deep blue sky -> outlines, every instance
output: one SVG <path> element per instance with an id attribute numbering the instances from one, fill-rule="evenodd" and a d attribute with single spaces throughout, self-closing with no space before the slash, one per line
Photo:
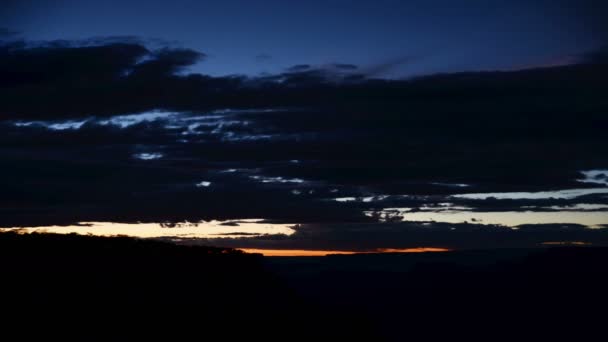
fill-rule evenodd
<path id="1" fill-rule="evenodd" d="M 275 73 L 295 64 L 351 63 L 359 65 L 369 71 L 377 71 L 377 76 L 394 77 L 447 71 L 509 69 L 568 62 L 577 56 L 604 43 L 607 31 L 602 19 L 606 5 L 596 0 L 472 0 L 463 1 L 443 0 L 316 0 L 298 1 L 272 0 L 176 0 L 168 1 L 134 0 L 61 0 L 9 1 L 0 12 L 0 26 L 20 32 L 23 38 L 36 40 L 88 38 L 94 36 L 134 35 L 146 38 L 159 38 L 180 46 L 196 49 L 207 54 L 208 58 L 193 69 L 210 75 Z"/>

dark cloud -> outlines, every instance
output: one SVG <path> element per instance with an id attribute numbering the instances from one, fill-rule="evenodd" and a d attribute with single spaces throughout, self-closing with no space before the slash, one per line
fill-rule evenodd
<path id="1" fill-rule="evenodd" d="M 292 86 L 317 84 L 318 85 L 325 83 L 347 83 L 355 81 L 360 81 L 364 79 L 362 74 L 357 73 L 358 66 L 350 64 L 345 64 L 335 63 L 321 66 L 314 66 L 307 64 L 301 64 L 292 66 L 287 69 L 285 74 L 279 75 L 275 75 L 274 77 L 279 79 L 283 82 Z"/>
<path id="2" fill-rule="evenodd" d="M 352 64 L 348 64 L 334 63 L 336 64 L 332 64 L 331 66 L 337 69 L 349 71 L 356 70 L 358 69 L 358 66 Z"/>
<path id="3" fill-rule="evenodd" d="M 608 246 L 608 230 L 591 229 L 576 225 L 527 225 L 516 231 L 506 227 L 474 224 L 445 224 L 439 223 L 427 224 L 403 222 L 401 223 L 384 223 L 380 224 L 360 223 L 307 224 L 296 227 L 296 233 L 290 236 L 264 236 L 252 238 L 240 238 L 221 240 L 182 240 L 183 243 L 204 244 L 245 248 L 267 249 L 324 250 L 336 250 L 370 252 L 386 249 L 401 249 L 423 247 L 458 249 L 531 248 L 546 246 L 546 243 L 562 242 L 566 244 L 570 242 L 590 243 L 596 246 Z"/>
<path id="4" fill-rule="evenodd" d="M 149 78 L 156 81 L 160 78 L 170 77 L 183 70 L 183 69 L 196 63 L 204 58 L 206 54 L 187 49 L 171 49 L 165 48 L 151 54 L 148 59 L 136 64 L 132 69 L 131 77 L 136 78 Z"/>
<path id="5" fill-rule="evenodd" d="M 57 41 L 33 44 L 8 43 L 0 47 L 0 67 L 3 107 L 3 112 L 16 117 L 64 117 L 88 115 L 105 115 L 124 112 L 136 111 L 187 103 L 200 95 L 198 91 L 207 88 L 209 79 L 198 77 L 177 76 L 176 74 L 203 58 L 204 54 L 186 49 L 165 48 L 151 51 L 134 38 L 124 37 L 114 37 L 106 39 L 97 38 L 79 42 Z M 216 85 L 220 87 L 223 82 L 219 81 Z M 183 88 L 192 88 L 188 92 Z"/>
<path id="6" fill-rule="evenodd" d="M 153 49 L 135 37 L 117 37 L 84 42 L 6 43 L 0 47 L 0 169 L 4 171 L 0 180 L 0 227 L 63 224 L 92 221 L 165 222 L 254 218 L 265 218 L 273 222 L 308 223 L 286 245 L 305 248 L 315 245 L 336 248 L 404 247 L 433 241 L 457 247 L 467 234 L 452 234 L 449 225 L 436 226 L 428 236 L 420 224 L 377 224 L 378 217 L 367 217 L 364 211 L 381 211 L 385 208 L 422 208 L 448 202 L 477 211 L 487 211 L 550 211 L 550 206 L 572 206 L 580 203 L 607 204 L 605 193 L 570 199 L 473 200 L 449 197 L 453 194 L 512 191 L 540 191 L 600 187 L 604 185 L 578 182 L 581 170 L 608 169 L 605 157 L 608 102 L 603 93 L 607 71 L 605 64 L 584 62 L 577 65 L 510 72 L 464 73 L 428 76 L 410 80 L 380 80 L 370 77 L 383 69 L 362 70 L 349 66 L 296 66 L 281 74 L 255 78 L 186 74 L 189 66 L 205 58 L 205 54 L 182 48 Z M 459 226 L 457 233 L 476 228 L 471 245 L 489 243 L 506 233 L 506 243 L 530 245 L 549 237 L 524 228 L 515 234 L 505 227 Z M 560 231 L 566 237 L 604 241 L 601 233 Z M 262 247 L 286 238 L 267 237 Z M 351 197 L 371 200 L 335 201 Z"/>
<path id="7" fill-rule="evenodd" d="M 376 78 L 382 77 L 392 73 L 396 68 L 406 66 L 417 61 L 419 58 L 415 56 L 407 55 L 388 60 L 384 62 L 369 66 L 362 70 L 362 71 L 367 77 Z"/>

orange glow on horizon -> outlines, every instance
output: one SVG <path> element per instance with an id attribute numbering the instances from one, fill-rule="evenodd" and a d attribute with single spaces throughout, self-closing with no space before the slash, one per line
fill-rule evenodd
<path id="1" fill-rule="evenodd" d="M 419 247 L 415 248 L 395 249 L 380 249 L 372 251 L 356 252 L 358 251 L 343 251 L 321 250 L 293 250 L 261 249 L 239 248 L 239 250 L 249 253 L 261 254 L 268 257 L 307 257 L 316 256 L 339 255 L 369 254 L 384 253 L 415 253 L 438 252 L 447 252 L 452 251 L 451 249 L 430 247 Z"/>

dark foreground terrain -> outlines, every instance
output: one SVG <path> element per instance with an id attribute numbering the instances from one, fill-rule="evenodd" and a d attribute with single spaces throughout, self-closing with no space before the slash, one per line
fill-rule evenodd
<path id="1" fill-rule="evenodd" d="M 321 258 L 265 258 L 228 249 L 179 246 L 167 243 L 126 238 L 108 238 L 68 235 L 1 233 L 0 238 L 2 308 L 4 329 L 25 326 L 20 332 L 23 337 L 30 334 L 65 337 L 141 340 L 153 338 L 173 341 L 190 340 L 280 340 L 389 341 L 467 339 L 505 339 L 527 340 L 571 337 L 580 340 L 598 339 L 606 333 L 604 320 L 608 294 L 608 248 L 559 248 L 532 250 L 472 251 L 423 254 L 392 254 L 337 256 Z"/>

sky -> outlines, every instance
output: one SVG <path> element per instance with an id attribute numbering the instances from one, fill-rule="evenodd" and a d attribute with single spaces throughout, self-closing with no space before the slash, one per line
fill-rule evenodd
<path id="1" fill-rule="evenodd" d="M 608 245 L 608 117 L 605 81 L 608 76 L 607 32 L 602 1 L 469 1 L 456 7 L 452 1 L 310 1 L 297 4 L 275 1 L 186 1 L 156 2 L 151 1 L 9 1 L 0 14 L 0 229 L 107 235 L 126 235 L 265 252 L 269 255 L 404 251 L 432 251 L 577 245 Z"/>
<path id="2" fill-rule="evenodd" d="M 30 0 L 20 1 L 4 0 L 0 16 L 0 25 L 16 32 L 28 40 L 83 39 L 106 36 L 134 36 L 175 46 L 184 46 L 204 53 L 207 57 L 190 69 L 196 72 L 218 76 L 232 74 L 258 75 L 262 73 L 276 73 L 294 65 L 307 64 L 319 66 L 337 63 L 354 64 L 378 77 L 406 77 L 431 73 L 476 70 L 507 70 L 538 66 L 570 63 L 579 56 L 606 43 L 608 35 L 605 22 L 606 2 L 598 0 L 469 0 L 456 2 L 449 0 L 314 0 L 294 2 L 275 0 L 246 1 L 242 0 L 177 0 L 171 1 L 125 0 Z"/>

